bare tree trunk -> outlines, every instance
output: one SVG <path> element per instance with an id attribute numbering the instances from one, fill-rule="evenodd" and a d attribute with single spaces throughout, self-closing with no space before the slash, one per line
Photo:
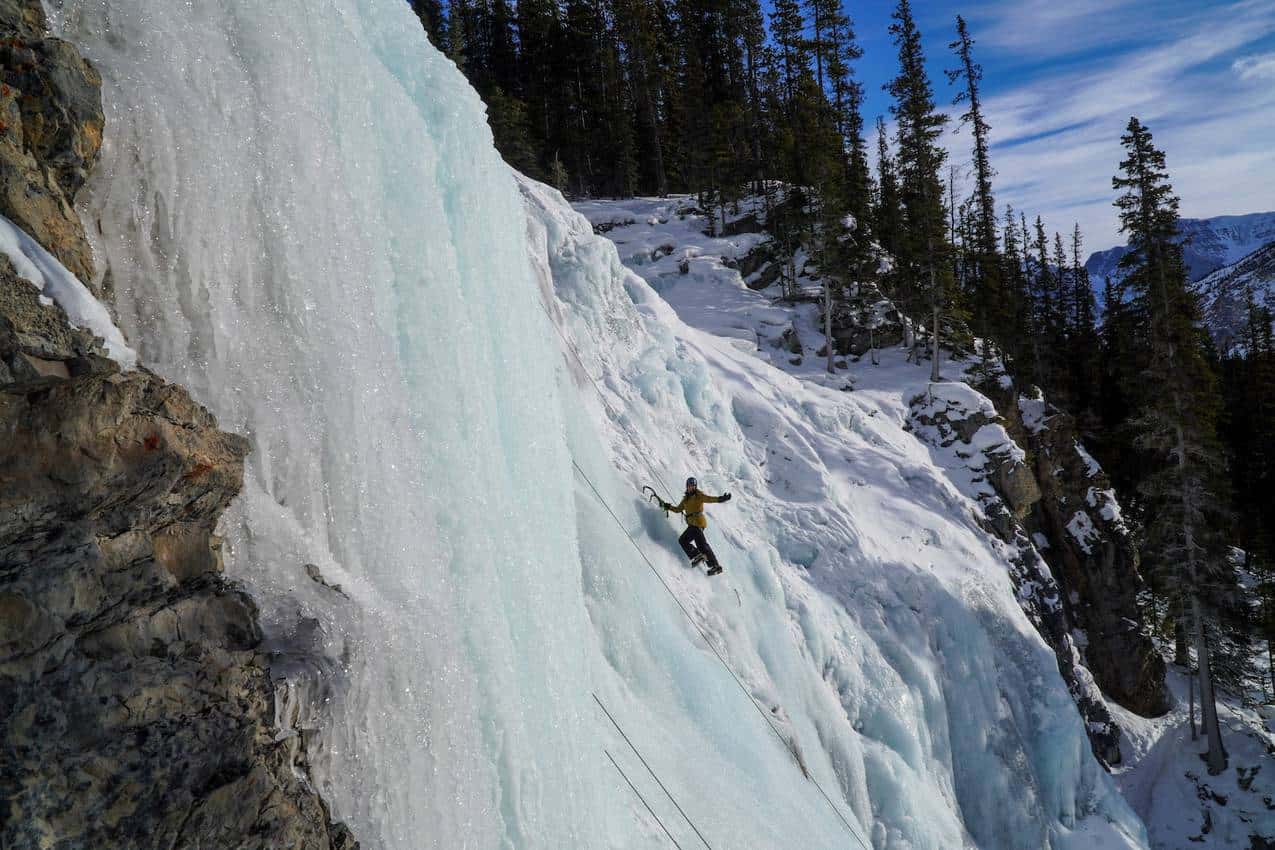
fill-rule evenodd
<path id="1" fill-rule="evenodd" d="M 1225 769 L 1227 761 L 1222 742 L 1215 701 L 1209 661 L 1209 650 L 1206 642 L 1203 619 L 1201 614 L 1198 596 L 1193 591 L 1191 599 L 1200 682 L 1200 690 L 1201 718 L 1208 744 L 1207 763 L 1210 775 L 1217 775 Z"/>
<path id="2" fill-rule="evenodd" d="M 1187 674 L 1188 678 L 1189 698 L 1189 719 L 1191 734 L 1191 740 L 1196 741 L 1198 737 L 1195 708 L 1195 675 L 1189 668 Z"/>
<path id="3" fill-rule="evenodd" d="M 1272 641 L 1269 637 L 1267 641 L 1268 655 L 1268 663 L 1270 675 L 1272 695 L 1272 702 L 1275 702 L 1275 649 L 1272 648 Z"/>
<path id="4" fill-rule="evenodd" d="M 1186 619 L 1183 601 L 1180 593 L 1177 600 L 1177 613 L 1174 619 L 1174 664 L 1189 668 L 1190 663 L 1186 625 Z"/>
<path id="5" fill-rule="evenodd" d="M 824 278 L 825 312 L 825 341 L 827 357 L 826 369 L 829 374 L 835 374 L 834 363 L 834 345 L 832 333 L 833 315 L 832 279 L 825 273 Z"/>
<path id="6" fill-rule="evenodd" d="M 933 315 L 932 362 L 931 374 L 930 378 L 931 382 L 937 382 L 941 381 L 940 366 L 940 309 L 936 299 L 932 305 Z"/>

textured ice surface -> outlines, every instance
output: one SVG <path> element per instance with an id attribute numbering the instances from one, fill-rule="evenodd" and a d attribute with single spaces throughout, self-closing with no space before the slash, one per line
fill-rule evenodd
<path id="1" fill-rule="evenodd" d="M 685 847 L 695 838 L 592 702 L 598 693 L 714 847 L 856 847 L 855 832 L 879 848 L 1142 846 L 1144 831 L 1095 761 L 1053 658 L 1017 606 L 1000 551 L 974 521 L 974 508 L 903 425 L 918 371 L 893 358 L 851 395 L 781 373 L 733 341 L 687 326 L 555 192 L 516 180 L 493 150 L 480 103 L 454 67 L 429 47 L 406 3 L 384 0 L 173 3 L 168 0 L 63 0 L 53 11 L 60 32 L 81 46 L 104 74 L 108 137 L 85 213 L 102 226 L 98 250 L 116 283 L 121 320 L 151 365 L 190 386 L 227 426 L 254 441 L 244 493 L 226 522 L 230 572 L 249 582 L 279 643 L 300 615 L 340 665 L 331 718 L 317 737 L 316 780 L 367 848 L 662 848 L 668 842 L 603 755 L 609 749 Z M 736 500 L 711 509 L 709 536 L 728 570 L 712 582 L 684 565 L 673 524 L 637 494 L 643 482 L 667 488 L 689 474 Z M 622 533 L 631 533 L 751 696 L 753 705 Z M 340 602 L 306 575 L 308 562 L 352 597 Z M 829 793 L 851 831 L 803 775 L 796 756 Z"/>

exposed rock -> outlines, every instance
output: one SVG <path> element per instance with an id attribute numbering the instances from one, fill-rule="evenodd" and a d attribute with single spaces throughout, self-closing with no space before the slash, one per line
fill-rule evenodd
<path id="1" fill-rule="evenodd" d="M 989 462 L 983 473 L 1005 506 L 1006 516 L 986 502 L 989 524 L 1008 543 L 1022 532 L 1044 559 L 1058 587 L 1067 632 L 1076 636 L 1082 660 L 1104 695 L 1130 710 L 1148 717 L 1160 715 L 1170 708 L 1163 661 L 1144 626 L 1137 598 L 1143 587 L 1137 550 L 1123 521 L 1111 483 L 1081 443 L 1074 419 L 1047 404 L 1039 395 L 1021 397 L 1008 381 L 993 380 L 980 388 L 994 404 L 995 411 L 946 412 L 938 432 L 951 431 L 952 439 L 972 444 L 981 428 L 992 422 L 1006 429 L 1016 448 L 1024 450 L 1025 462 L 1007 462 L 1005 453 L 986 451 Z"/>
<path id="2" fill-rule="evenodd" d="M 1084 450 L 1074 418 L 1048 406 L 1039 415 L 1034 409 L 1046 404 L 1040 399 L 1025 400 L 1032 422 L 1023 422 L 1023 403 L 1015 398 L 997 406 L 1008 411 L 1013 430 L 1022 436 L 1033 459 L 1042 497 L 1026 523 L 1029 532 L 1040 535 L 1049 542 L 1043 553 L 1064 591 L 1063 601 L 1070 623 L 1086 637 L 1085 660 L 1104 693 L 1126 708 L 1144 716 L 1157 716 L 1171 708 L 1165 680 L 1165 664 L 1144 627 L 1137 600 L 1144 585 L 1140 572 L 1138 552 L 1121 517 L 1112 485 L 1097 463 Z"/>
<path id="3" fill-rule="evenodd" d="M 762 243 L 755 246 L 747 253 L 737 261 L 735 266 L 742 277 L 746 279 L 756 273 L 769 263 L 773 263 L 774 257 L 770 243 Z"/>
<path id="4" fill-rule="evenodd" d="M 59 378 L 65 379 L 105 365 L 106 354 L 99 341 L 87 331 L 69 325 L 64 312 L 47 298 L 42 300 L 36 287 L 18 276 L 7 256 L 0 254 L 0 383 L 27 388 Z"/>
<path id="5" fill-rule="evenodd" d="M 350 847 L 345 828 L 332 826 L 323 803 L 304 781 L 304 755 L 274 742 L 274 690 L 252 599 L 221 575 L 220 542 L 213 532 L 218 518 L 240 487 L 247 441 L 218 430 L 212 416 L 179 388 L 142 369 L 121 374 L 84 332 L 49 324 L 61 308 L 29 302 L 34 288 L 5 269 L 0 275 L 0 339 L 9 365 L 34 350 L 63 367 L 62 377 L 11 370 L 0 391 L 0 550 L 0 717 L 5 765 L 0 772 L 0 845 L 7 847 Z"/>
<path id="6" fill-rule="evenodd" d="M 749 212 L 737 219 L 727 221 L 721 229 L 721 235 L 727 237 L 748 233 L 754 233 L 763 231 L 763 226 L 756 212 Z"/>
<path id="7" fill-rule="evenodd" d="M 278 654 L 264 650 L 256 605 L 224 575 L 216 522 L 241 487 L 247 440 L 219 430 L 212 416 L 182 389 L 143 369 L 122 373 L 90 332 L 70 326 L 66 313 L 0 259 L 0 668 L 0 848 L 302 848 L 352 850 L 358 846 L 345 826 L 331 824 L 328 809 L 308 783 L 305 737 L 279 734 L 280 685 L 270 677 Z M 39 1 L 0 0 L 0 122 L 0 212 L 31 233 L 84 280 L 92 271 L 82 229 L 70 204 L 92 165 L 102 133 L 96 74 L 66 43 L 46 38 Z"/>
<path id="8" fill-rule="evenodd" d="M 768 288 L 778 281 L 782 273 L 782 266 L 776 259 L 762 266 L 753 276 L 745 275 L 745 283 L 750 289 L 758 291 Z"/>
<path id="9" fill-rule="evenodd" d="M 797 355 L 803 355 L 804 348 L 795 324 L 790 324 L 783 332 L 779 339 L 779 343 L 782 348 L 792 354 Z"/>
<path id="10" fill-rule="evenodd" d="M 875 348 L 885 348 L 901 344 L 904 336 L 903 319 L 895 306 L 880 290 L 875 284 L 858 284 L 834 305 L 833 312 L 832 333 L 835 351 L 840 354 L 858 357 Z M 822 308 L 818 319 L 821 327 L 824 320 Z"/>
<path id="11" fill-rule="evenodd" d="M 980 503 L 987 528 L 1011 548 L 1012 575 L 1020 605 L 1054 652 L 1060 672 L 1085 723 L 1093 753 L 1106 766 L 1116 765 L 1123 759 L 1119 747 L 1120 732 L 1088 667 L 1083 645 L 1079 645 L 1065 601 L 1067 590 L 1031 539 L 1031 521 L 1045 496 L 1028 454 L 1011 435 L 1014 425 L 999 414 L 990 399 L 962 383 L 935 384 L 928 393 L 913 400 L 910 428 L 926 443 L 952 451 L 974 473 L 970 494 Z"/>
<path id="12" fill-rule="evenodd" d="M 104 122 L 100 96 L 101 79 L 96 71 L 69 43 L 47 36 L 47 26 L 40 4 L 26 0 L 0 0 L 0 211 L 37 240 L 84 282 L 91 285 L 94 278 L 91 252 L 74 207 L 75 198 L 96 161 L 101 144 Z"/>

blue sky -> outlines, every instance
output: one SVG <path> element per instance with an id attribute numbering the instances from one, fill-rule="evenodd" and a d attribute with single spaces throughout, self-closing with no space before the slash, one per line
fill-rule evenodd
<path id="1" fill-rule="evenodd" d="M 952 92 L 942 70 L 955 64 L 947 45 L 954 38 L 955 14 L 964 14 L 976 41 L 976 54 L 984 69 L 984 95 L 992 136 L 998 202 L 1042 216 L 1051 230 L 1067 231 L 1078 221 L 1086 235 L 1086 248 L 1093 251 L 1119 243 L 1110 179 L 1122 155 L 1118 139 L 1131 114 L 1148 124 L 1168 157 L 1169 169 L 1186 217 L 1275 210 L 1275 0 L 1183 2 L 1179 0 L 981 0 L 970 2 L 913 0 L 940 105 L 950 104 Z M 894 55 L 887 31 L 893 1 L 875 0 L 865 4 L 845 3 L 866 53 L 857 70 L 867 90 L 866 119 L 870 127 L 878 113 L 888 116 L 889 98 L 880 88 L 894 73 Z M 968 167 L 969 134 L 964 131 L 948 139 L 954 165 Z"/>

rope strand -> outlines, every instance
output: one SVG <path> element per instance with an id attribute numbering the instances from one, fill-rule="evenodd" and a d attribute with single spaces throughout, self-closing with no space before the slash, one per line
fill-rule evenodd
<path id="1" fill-rule="evenodd" d="M 708 850 L 712 850 L 712 847 L 694 823 L 676 800 L 662 781 L 654 771 L 597 695 L 593 693 L 593 698 L 606 716 L 660 787 L 701 841 Z"/>
<path id="2" fill-rule="evenodd" d="M 669 831 L 647 801 L 630 780 L 608 750 L 604 749 L 605 754 L 622 777 L 671 841 L 678 850 L 684 850 L 681 846 Z"/>
<path id="3" fill-rule="evenodd" d="M 757 702 L 713 643 L 704 628 L 698 623 L 671 588 L 659 571 L 650 560 L 579 464 L 572 457 L 572 464 L 636 550 L 687 619 L 696 630 L 748 700 L 790 755 L 794 755 L 789 744 L 767 714 Z M 619 414 L 610 405 L 597 382 L 590 374 L 581 357 L 556 321 L 542 299 L 537 300 L 548 320 L 577 362 L 586 378 L 590 381 L 607 411 L 616 422 L 620 420 Z M 859 835 L 818 781 L 803 768 L 802 772 L 811 781 L 850 834 L 864 850 L 869 850 L 868 846 Z M 672 492 L 644 453 L 638 452 L 644 463 L 667 492 Z"/>
<path id="4" fill-rule="evenodd" d="M 757 702 L 713 643 L 705 629 L 698 623 L 671 588 L 660 572 L 649 559 L 590 479 L 573 458 L 572 464 L 607 511 L 657 579 L 732 678 L 735 683 L 791 756 L 793 750 L 767 714 Z M 868 846 L 858 834 L 817 780 L 803 770 L 848 831 L 864 850 L 868 850 Z"/>

